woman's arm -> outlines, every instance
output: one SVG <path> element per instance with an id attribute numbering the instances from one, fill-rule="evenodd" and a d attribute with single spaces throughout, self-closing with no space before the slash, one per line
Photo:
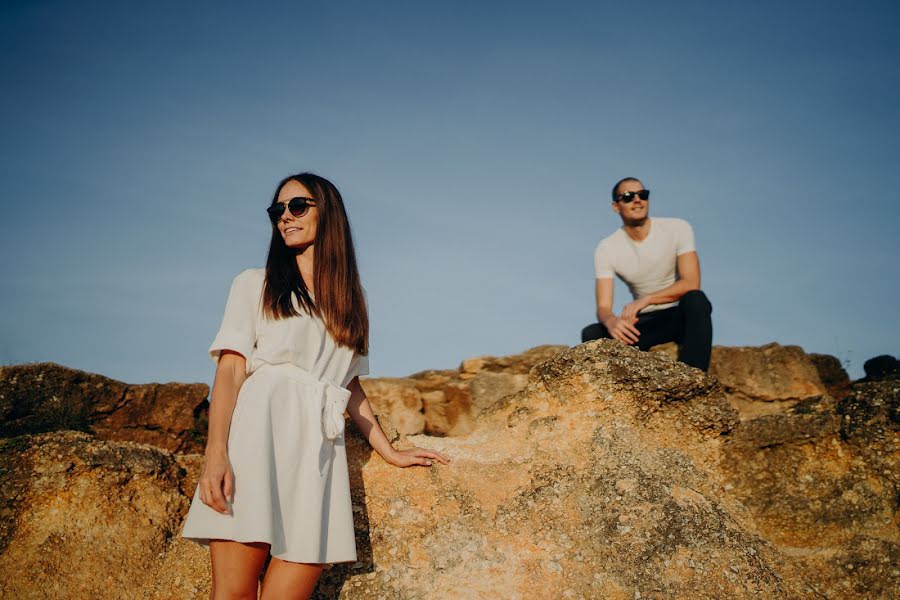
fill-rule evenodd
<path id="1" fill-rule="evenodd" d="M 246 361 L 243 355 L 230 350 L 222 350 L 218 362 L 212 391 L 210 397 L 209 420 L 208 433 L 203 472 L 200 482 L 200 500 L 221 513 L 227 513 L 226 497 L 231 500 L 233 492 L 234 476 L 227 456 L 227 441 L 234 409 L 240 388 L 246 379 Z"/>
<path id="2" fill-rule="evenodd" d="M 354 377 L 347 387 L 351 394 L 347 410 L 357 427 L 372 447 L 390 464 L 401 467 L 416 465 L 431 466 L 433 459 L 445 464 L 449 463 L 450 459 L 441 453 L 416 447 L 400 451 L 394 449 L 380 427 L 358 377 Z"/>

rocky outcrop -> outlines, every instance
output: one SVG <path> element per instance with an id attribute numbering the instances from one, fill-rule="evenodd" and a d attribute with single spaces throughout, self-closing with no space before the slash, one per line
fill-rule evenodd
<path id="1" fill-rule="evenodd" d="M 811 586 L 828 598 L 888 598 L 900 585 L 900 537 L 897 530 L 900 523 L 900 469 L 898 435 L 900 428 L 900 386 L 895 382 L 854 384 L 851 394 L 837 403 L 828 399 L 797 403 L 784 413 L 743 421 L 723 445 L 722 471 L 727 481 L 726 490 L 748 508 L 758 532 L 803 566 Z"/>
<path id="2" fill-rule="evenodd" d="M 751 418 L 771 414 L 780 414 L 798 402 L 822 397 L 827 394 L 836 399 L 843 398 L 850 390 L 850 380 L 839 360 L 833 356 L 825 354 L 807 354 L 798 346 L 784 346 L 774 343 L 757 347 L 737 347 L 713 346 L 709 373 L 720 380 L 730 403 L 736 408 L 742 418 Z M 678 350 L 677 344 L 671 342 L 653 347 L 651 351 L 660 352 L 676 361 Z"/>
<path id="3" fill-rule="evenodd" d="M 895 357 L 888 355 L 879 355 L 868 360 L 864 363 L 865 381 L 873 381 L 896 380 L 900 379 L 900 361 Z"/>
<path id="4" fill-rule="evenodd" d="M 171 537 L 178 531 L 189 503 L 184 484 L 187 472 L 170 452 L 145 444 L 106 442 L 82 432 L 62 431 L 0 439 L 0 598 L 47 598 L 80 600 L 86 598 L 134 598 L 133 593 L 152 580 Z"/>
<path id="5" fill-rule="evenodd" d="M 468 434 L 455 436 L 400 435 L 385 421 L 385 428 L 398 445 L 411 444 L 435 448 L 453 457 L 451 465 L 399 470 L 381 461 L 350 423 L 346 434 L 359 561 L 327 570 L 315 594 L 319 599 L 570 598 L 890 598 L 898 585 L 898 388 L 896 382 L 855 383 L 847 397 L 837 401 L 826 394 L 792 402 L 782 412 L 740 419 L 720 381 L 658 353 L 645 353 L 602 339 L 557 353 L 531 369 L 524 387 L 483 407 Z M 0 489 L 8 500 L 1 511 L 6 550 L 0 558 L 0 596 L 44 598 L 46 589 L 61 591 L 59 597 L 178 599 L 209 597 L 209 552 L 177 535 L 202 465 L 201 455 L 175 455 L 140 444 L 97 441 L 82 433 L 63 432 L 13 438 L 0 445 Z M 445 373 L 418 374 L 412 387 L 441 387 Z M 116 558 L 101 561 L 87 544 Z"/>
<path id="6" fill-rule="evenodd" d="M 816 353 L 811 353 L 807 355 L 816 370 L 822 383 L 831 397 L 837 400 L 843 399 L 851 390 L 851 381 L 846 371 L 840 361 L 832 355 Z"/>
<path id="7" fill-rule="evenodd" d="M 730 402 L 739 412 L 742 418 L 751 418 L 768 414 L 780 413 L 799 402 L 822 398 L 828 392 L 821 380 L 815 365 L 799 346 L 783 346 L 775 343 L 759 347 L 731 347 L 717 346 L 713 348 L 709 372 L 721 382 Z"/>
<path id="8" fill-rule="evenodd" d="M 535 365 L 566 349 L 566 346 L 545 345 L 532 348 L 518 355 L 501 357 L 485 356 L 464 360 L 458 370 L 428 370 L 403 378 L 367 378 L 362 380 L 362 384 L 376 412 L 390 418 L 400 432 L 408 435 L 423 433 L 436 436 L 448 436 L 463 435 L 471 431 L 479 414 L 499 401 L 522 390 L 527 383 L 529 370 Z"/>
<path id="9" fill-rule="evenodd" d="M 131 385 L 99 375 L 65 367 L 54 363 L 35 363 L 0 367 L 0 437 L 59 430 L 79 430 L 94 434 L 100 439 L 139 442 L 178 452 L 201 452 L 205 443 L 208 387 L 204 384 L 184 384 L 178 383 Z"/>

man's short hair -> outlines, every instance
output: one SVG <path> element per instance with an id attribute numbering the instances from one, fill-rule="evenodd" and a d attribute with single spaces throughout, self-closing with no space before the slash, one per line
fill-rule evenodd
<path id="1" fill-rule="evenodd" d="M 640 183 L 642 182 L 638 179 L 633 177 L 625 177 L 617 182 L 612 189 L 612 197 L 613 201 L 617 201 L 617 192 L 618 188 L 621 184 L 630 181 L 634 181 Z"/>

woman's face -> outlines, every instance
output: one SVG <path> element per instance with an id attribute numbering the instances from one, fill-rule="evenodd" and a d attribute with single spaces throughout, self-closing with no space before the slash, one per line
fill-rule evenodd
<path id="1" fill-rule="evenodd" d="M 318 219 L 318 202 L 314 201 L 308 208 L 305 214 L 296 218 L 290 211 L 285 209 L 276 224 L 287 246 L 293 248 L 299 248 L 312 245 L 315 239 Z M 287 203 L 293 198 L 298 197 L 312 199 L 312 195 L 306 187 L 297 181 L 291 179 L 280 190 L 277 201 L 283 205 Z"/>

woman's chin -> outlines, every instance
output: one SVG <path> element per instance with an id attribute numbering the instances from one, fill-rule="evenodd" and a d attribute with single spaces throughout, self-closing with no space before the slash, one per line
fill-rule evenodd
<path id="1" fill-rule="evenodd" d="M 304 249 L 310 246 L 312 242 L 311 240 L 305 240 L 285 239 L 285 245 L 289 248 L 293 249 L 300 250 Z"/>

